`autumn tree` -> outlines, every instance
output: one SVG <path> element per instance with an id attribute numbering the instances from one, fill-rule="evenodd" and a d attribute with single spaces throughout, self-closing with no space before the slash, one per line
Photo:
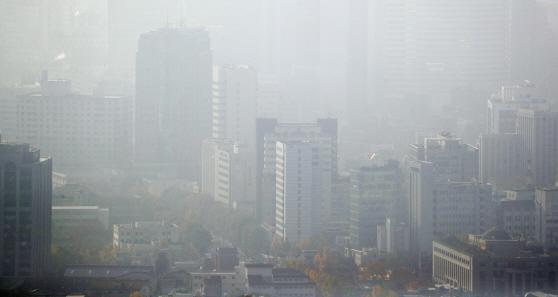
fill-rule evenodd
<path id="1" fill-rule="evenodd" d="M 371 262 L 366 265 L 362 271 L 362 278 L 365 280 L 369 280 L 377 278 L 384 278 L 386 275 L 388 270 L 388 266 L 386 262 L 383 260 L 378 260 L 380 261 Z"/>
<path id="2" fill-rule="evenodd" d="M 405 287 L 408 290 L 417 290 L 421 288 L 428 287 L 432 286 L 431 282 L 428 281 L 424 279 L 416 279 L 406 284 Z"/>
<path id="3" fill-rule="evenodd" d="M 270 245 L 270 253 L 274 256 L 279 256 L 290 251 L 291 247 L 288 241 L 283 241 L 279 236 L 275 235 L 272 240 L 271 244 Z"/>
<path id="4" fill-rule="evenodd" d="M 397 297 L 398 295 L 395 291 L 385 288 L 379 285 L 376 285 L 373 289 L 371 295 L 371 297 Z"/>
<path id="5" fill-rule="evenodd" d="M 269 241 L 266 232 L 260 224 L 254 223 L 250 223 L 243 228 L 242 233 L 242 239 L 241 241 L 244 252 L 248 254 L 253 256 L 260 255 L 267 252 L 269 247 Z"/>

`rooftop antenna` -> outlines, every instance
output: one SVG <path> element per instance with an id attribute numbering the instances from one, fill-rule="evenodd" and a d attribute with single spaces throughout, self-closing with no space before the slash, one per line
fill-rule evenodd
<path id="1" fill-rule="evenodd" d="M 180 29 L 182 30 L 184 28 L 183 17 L 183 8 L 181 4 L 181 9 L 180 24 Z"/>
<path id="2" fill-rule="evenodd" d="M 167 15 L 165 28 L 166 26 L 167 30 L 170 26 L 169 22 L 169 18 L 168 9 L 167 10 Z"/>

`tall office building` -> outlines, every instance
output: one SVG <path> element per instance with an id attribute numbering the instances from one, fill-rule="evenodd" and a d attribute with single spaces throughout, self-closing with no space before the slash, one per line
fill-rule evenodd
<path id="1" fill-rule="evenodd" d="M 142 34 L 139 40 L 136 62 L 135 162 L 145 164 L 162 163 L 179 165 L 179 176 L 198 181 L 201 174 L 201 164 L 202 140 L 211 137 L 212 121 L 212 92 L 212 55 L 208 31 L 201 28 L 163 28 L 156 31 Z"/>
<path id="2" fill-rule="evenodd" d="M 49 273 L 51 239 L 52 176 L 52 158 L 41 158 L 39 149 L 31 148 L 28 144 L 0 142 L 0 219 L 3 223 L 2 236 L 0 240 L 0 258 L 3 262 L 0 266 L 0 275 L 4 278 L 22 277 L 27 278 L 37 278 L 42 277 Z"/>
<path id="3" fill-rule="evenodd" d="M 492 185 L 475 182 L 460 182 L 436 181 L 434 167 L 432 163 L 417 161 L 409 163 L 408 190 L 410 209 L 410 248 L 412 252 L 424 251 L 428 253 L 432 253 L 432 241 L 435 234 L 452 235 L 459 235 L 465 233 L 481 233 L 490 228 L 494 222 L 492 218 L 492 210 L 489 206 L 492 199 Z"/>
<path id="4" fill-rule="evenodd" d="M 538 237 L 537 240 L 542 243 L 548 245 L 556 245 L 558 241 L 558 188 L 551 188 L 549 189 L 536 189 L 535 196 L 536 210 L 538 213 L 536 217 L 541 221 L 537 224 L 540 228 L 537 233 Z"/>
<path id="5" fill-rule="evenodd" d="M 528 175 L 531 183 L 537 187 L 551 187 L 555 185 L 556 175 L 558 171 L 558 113 L 554 112 L 521 109 L 518 111 L 517 128 L 517 133 L 521 135 L 523 147 L 523 157 L 522 162 L 527 165 Z"/>
<path id="6" fill-rule="evenodd" d="M 501 189 L 512 189 L 526 184 L 527 180 L 527 168 L 523 161 L 523 148 L 521 135 L 514 133 L 506 134 L 484 134 L 480 136 L 479 143 L 479 181 L 490 184 Z"/>
<path id="7" fill-rule="evenodd" d="M 258 196 L 257 208 L 261 210 L 261 214 L 262 218 L 267 219 L 270 224 L 274 224 L 275 212 L 275 197 L 276 171 L 276 149 L 277 141 L 299 141 L 320 142 L 329 145 L 328 152 L 331 165 L 331 174 L 334 176 L 337 172 L 337 119 L 318 119 L 317 124 L 278 124 L 276 119 L 258 119 L 256 152 L 257 160 Z M 330 204 L 329 194 L 325 198 L 326 215 L 330 213 L 329 208 Z M 330 184 L 323 187 L 329 192 L 331 189 Z M 326 221 L 329 221 L 329 217 L 325 217 Z"/>
<path id="8" fill-rule="evenodd" d="M 217 201 L 223 203 L 226 207 L 246 210 L 252 213 L 255 212 L 256 192 L 256 159 L 252 150 L 249 150 L 246 144 L 232 141 L 208 141 L 203 141 L 203 151 L 202 156 L 203 160 L 202 173 L 202 189 L 203 193 L 209 194 Z"/>
<path id="9" fill-rule="evenodd" d="M 323 220 L 322 213 L 323 197 L 327 194 L 323 184 L 328 184 L 331 192 L 331 152 L 329 143 L 294 141 L 277 141 L 276 148 L 277 155 L 276 162 L 276 234 L 286 241 L 296 244 L 300 239 L 312 236 L 320 236 L 322 232 L 322 226 Z"/>
<path id="10" fill-rule="evenodd" d="M 213 75 L 213 139 L 221 141 L 227 140 L 231 140 L 245 143 L 250 151 L 255 152 L 256 124 L 258 85 L 258 74 L 255 68 L 242 65 L 226 65 L 224 66 L 214 66 Z"/>
<path id="11" fill-rule="evenodd" d="M 538 94 L 537 86 L 528 81 L 516 86 L 503 86 L 499 95 L 494 95 L 488 101 L 488 134 L 511 133 L 515 133 L 516 129 L 517 113 L 519 109 L 550 110 L 550 104 L 548 100 L 541 98 Z"/>
<path id="12" fill-rule="evenodd" d="M 394 218 L 399 216 L 404 219 L 402 211 L 405 209 L 404 200 L 403 184 L 404 180 L 402 172 L 397 161 L 393 160 L 381 167 L 375 166 L 364 166 L 350 171 L 350 233 L 351 241 L 356 245 L 362 247 L 375 247 L 377 243 L 377 226 L 383 225 L 388 217 Z"/>
<path id="13" fill-rule="evenodd" d="M 428 95 L 436 106 L 449 103 L 452 87 L 472 86 L 478 89 L 491 90 L 509 82 L 510 77 L 511 25 L 511 1 L 501 0 L 492 1 L 472 0 L 447 1 L 443 0 L 422 1 L 396 0 L 359 1 L 353 0 L 351 11 L 351 39 L 350 60 L 367 65 L 367 72 L 362 69 L 363 65 L 351 63 L 348 80 L 356 78 L 355 85 L 369 88 L 367 96 L 371 107 L 397 111 L 397 104 L 407 95 Z M 359 106 L 363 106 L 362 96 L 348 98 L 349 111 L 358 112 Z M 367 75 L 367 79 L 356 77 L 362 74 Z M 366 83 L 358 85 L 356 81 Z M 349 85 L 349 93 L 353 89 Z"/>
<path id="14" fill-rule="evenodd" d="M 73 93 L 71 89 L 71 80 L 48 80 L 48 73 L 44 70 L 40 92 L 25 94 L 17 96 L 16 110 L 17 140 L 41 148 L 43 152 L 54 158 L 56 168 L 75 169 L 81 170 L 103 166 L 128 165 L 131 161 L 133 124 L 133 101 L 131 95 L 84 95 Z"/>
<path id="15" fill-rule="evenodd" d="M 472 179 L 477 179 L 478 175 L 478 149 L 468 144 L 463 144 L 461 139 L 448 132 L 442 132 L 435 138 L 425 138 L 423 144 L 412 144 L 410 147 L 409 157 L 414 161 L 424 161 L 431 162 L 434 166 L 434 170 L 437 176 L 437 179 L 455 181 L 468 181 Z"/>

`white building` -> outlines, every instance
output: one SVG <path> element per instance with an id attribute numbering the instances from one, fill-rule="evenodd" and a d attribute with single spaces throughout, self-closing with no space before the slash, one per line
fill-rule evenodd
<path id="1" fill-rule="evenodd" d="M 241 265 L 235 267 L 233 271 L 222 271 L 200 272 L 191 272 L 192 278 L 192 292 L 201 291 L 204 280 L 208 280 L 216 277 L 220 279 L 221 283 L 221 289 L 222 291 L 220 296 L 240 296 L 246 293 L 246 269 L 243 262 L 239 264 Z"/>
<path id="2" fill-rule="evenodd" d="M 56 228 L 75 227 L 89 225 L 96 222 L 101 222 L 105 230 L 108 230 L 109 224 L 109 209 L 96 206 L 52 206 L 52 227 Z"/>
<path id="3" fill-rule="evenodd" d="M 67 80 L 49 80 L 44 72 L 41 84 L 41 92 L 17 96 L 16 116 L 17 120 L 17 137 L 18 141 L 28 142 L 34 146 L 41 148 L 43 154 L 53 156 L 55 166 L 83 168 L 105 165 L 124 164 L 131 160 L 132 146 L 132 121 L 133 103 L 132 96 L 103 96 L 79 95 L 71 93 L 71 83 Z"/>
<path id="4" fill-rule="evenodd" d="M 536 217 L 541 221 L 537 224 L 541 231 L 537 232 L 538 237 L 537 240 L 543 244 L 550 245 L 558 243 L 558 188 L 552 189 L 537 189 L 535 195 L 535 199 L 538 216 Z"/>
<path id="5" fill-rule="evenodd" d="M 550 108 L 550 104 L 548 100 L 539 97 L 536 86 L 527 80 L 525 83 L 519 86 L 503 86 L 500 95 L 493 95 L 491 99 L 488 100 L 488 134 L 512 133 L 516 133 L 516 128 L 517 114 L 520 109 L 549 110 Z"/>
<path id="6" fill-rule="evenodd" d="M 144 244 L 151 243 L 151 241 L 169 240 L 169 243 L 178 242 L 179 238 L 179 233 L 178 226 L 175 224 L 163 221 L 164 222 L 135 222 L 131 224 L 115 224 L 114 226 L 113 243 L 116 248 L 126 248 L 128 245 L 136 243 Z"/>
<path id="7" fill-rule="evenodd" d="M 337 172 L 337 119 L 328 118 L 326 119 L 318 119 L 316 124 L 276 124 L 268 126 L 266 131 L 259 131 L 263 136 L 258 141 L 258 169 L 257 173 L 261 175 L 261 179 L 257 182 L 261 182 L 261 205 L 262 217 L 267 223 L 274 224 L 275 213 L 276 183 L 276 164 L 277 160 L 276 147 L 278 141 L 284 142 L 295 141 L 320 142 L 324 146 L 322 152 L 329 155 L 331 160 L 331 173 L 333 177 Z M 323 209 L 324 222 L 331 222 L 331 185 L 324 184 Z"/>
<path id="8" fill-rule="evenodd" d="M 278 297 L 296 296 L 301 297 L 312 297 L 316 296 L 316 286 L 307 275 L 298 270 L 287 268 L 279 268 L 273 269 L 273 265 L 269 264 L 245 264 L 246 273 L 246 294 L 252 295 Z"/>
<path id="9" fill-rule="evenodd" d="M 224 66 L 214 66 L 213 71 L 213 139 L 222 141 L 229 140 L 246 143 L 249 150 L 255 153 L 256 124 L 258 85 L 258 78 L 257 69 L 242 65 L 226 65 Z"/>
<path id="10" fill-rule="evenodd" d="M 331 154 L 330 143 L 294 141 L 287 141 L 283 142 L 277 141 L 276 151 L 276 233 L 283 239 L 293 243 L 297 242 L 302 238 L 314 235 L 321 235 L 322 230 L 324 197 L 331 197 Z"/>
<path id="11" fill-rule="evenodd" d="M 255 212 L 256 190 L 256 159 L 253 152 L 249 150 L 246 144 L 232 141 L 227 142 L 209 141 L 204 141 L 203 145 L 202 160 L 202 191 L 212 196 L 218 201 L 230 208 L 238 207 L 250 210 Z"/>

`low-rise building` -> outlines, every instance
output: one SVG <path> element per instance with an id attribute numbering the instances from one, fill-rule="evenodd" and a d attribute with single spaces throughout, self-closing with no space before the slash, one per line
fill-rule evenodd
<path id="1" fill-rule="evenodd" d="M 246 264 L 245 266 L 247 279 L 246 284 L 246 294 L 255 295 L 262 295 L 275 297 L 284 296 L 303 296 L 312 297 L 316 296 L 316 286 L 307 275 L 298 270 L 289 268 L 275 268 L 275 270 L 271 264 Z"/>
<path id="2" fill-rule="evenodd" d="M 558 292 L 558 285 L 556 278 L 558 271 L 558 255 L 542 254 L 542 247 L 534 246 L 525 241 L 512 239 L 508 233 L 499 227 L 495 227 L 480 235 L 469 235 L 468 240 L 461 240 L 456 237 L 447 237 L 443 239 L 435 239 L 433 243 L 433 280 L 440 284 L 447 284 L 453 287 L 458 288 L 466 292 L 474 292 L 479 295 L 494 296 L 516 296 L 543 289 L 547 292 Z"/>
<path id="3" fill-rule="evenodd" d="M 135 222 L 131 224 L 114 224 L 114 230 L 113 243 L 116 248 L 126 248 L 129 244 L 140 243 L 147 244 L 154 240 L 156 241 L 167 240 L 169 243 L 178 242 L 179 238 L 178 225 L 169 222 L 163 221 L 161 222 Z"/>
<path id="4" fill-rule="evenodd" d="M 231 270 L 216 270 L 208 272 L 191 272 L 192 278 L 192 291 L 194 292 L 205 293 L 205 296 L 239 296 L 246 293 L 246 277 L 244 264 L 242 263 Z M 220 288 L 221 291 L 217 295 L 216 288 Z"/>
<path id="5" fill-rule="evenodd" d="M 553 189 L 540 189 L 536 190 L 535 199 L 539 221 L 538 226 L 540 229 L 540 238 L 537 239 L 542 243 L 548 246 L 556 245 L 558 242 L 558 187 Z"/>
<path id="6" fill-rule="evenodd" d="M 52 225 L 53 229 L 58 228 L 76 227 L 95 224 L 101 222 L 106 231 L 109 226 L 109 210 L 105 208 L 101 208 L 97 206 L 52 206 Z"/>

